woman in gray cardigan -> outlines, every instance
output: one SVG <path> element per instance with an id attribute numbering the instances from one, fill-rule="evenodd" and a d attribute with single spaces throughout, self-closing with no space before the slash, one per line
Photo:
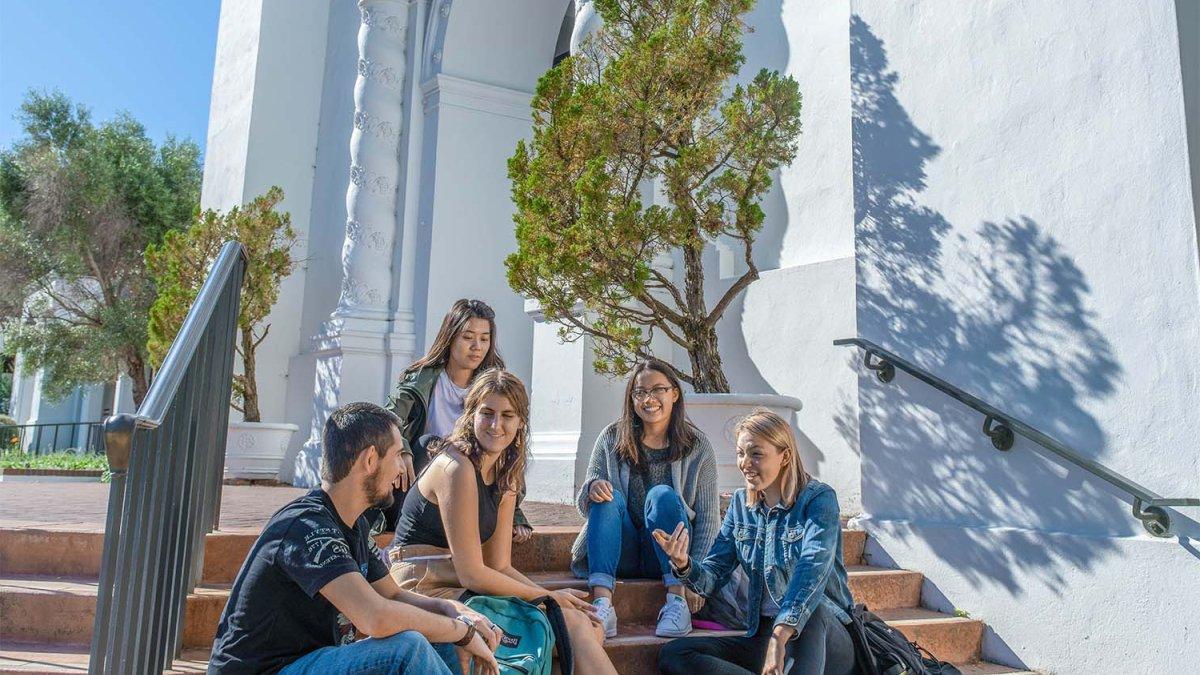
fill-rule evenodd
<path id="1" fill-rule="evenodd" d="M 682 390 L 669 365 L 655 359 L 637 363 L 627 384 L 622 417 L 602 431 L 595 444 L 585 479 L 577 498 L 578 510 L 588 520 L 572 548 L 572 571 L 578 578 L 587 578 L 607 638 L 617 634 L 617 618 L 611 600 L 616 578 L 662 578 L 667 590 L 666 601 L 658 615 L 656 634 L 663 637 L 680 637 L 691 632 L 691 616 L 680 581 L 672 574 L 667 558 L 651 537 L 655 528 L 671 533 L 686 527 L 690 533 L 692 553 L 702 558 L 715 538 L 720 525 L 715 455 L 705 435 L 687 421 Z"/>

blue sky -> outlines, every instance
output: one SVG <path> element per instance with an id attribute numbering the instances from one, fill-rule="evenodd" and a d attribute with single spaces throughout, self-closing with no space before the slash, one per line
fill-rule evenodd
<path id="1" fill-rule="evenodd" d="M 206 136 L 220 0 L 0 0 L 0 147 L 7 147 L 22 134 L 19 123 L 13 118 L 28 88 L 56 88 L 92 109 L 94 121 L 109 120 L 118 110 L 126 110 L 143 123 L 151 137 L 160 142 L 168 133 L 191 138 L 203 148 Z"/>

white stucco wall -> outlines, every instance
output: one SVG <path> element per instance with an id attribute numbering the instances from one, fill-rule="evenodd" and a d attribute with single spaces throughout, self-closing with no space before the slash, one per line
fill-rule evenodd
<path id="1" fill-rule="evenodd" d="M 1196 496 L 1200 466 L 1194 431 L 1200 399 L 1200 372 L 1190 354 L 1200 342 L 1200 290 L 1174 9 L 1171 3 L 1075 2 L 971 3 L 948 12 L 936 3 L 853 0 L 850 30 L 858 276 L 857 319 L 859 332 L 1163 495 Z M 984 657 L 1064 673 L 1175 671 L 1198 656 L 1196 602 L 1200 595 L 1199 526 L 1194 508 L 1176 516 L 1177 537 L 1153 541 L 1129 514 L 1129 504 L 1099 480 L 1042 458 L 1024 440 L 1002 455 L 980 434 L 981 416 L 901 373 L 890 386 L 864 375 L 859 388 L 865 524 L 873 536 L 874 556 L 926 572 L 925 600 L 942 608 L 958 607 L 989 623 Z"/>
<path id="2" fill-rule="evenodd" d="M 763 67 L 795 77 L 803 95 L 802 130 L 796 159 L 773 176 L 774 185 L 762 202 L 766 219 L 755 243 L 754 260 L 762 275 L 729 310 L 718 326 L 722 356 L 732 388 L 737 392 L 782 394 L 798 397 L 804 405 L 795 422 L 806 469 L 836 489 L 844 513 L 857 514 L 861 509 L 860 467 L 856 425 L 845 421 L 857 418 L 857 380 L 849 365 L 853 356 L 831 346 L 834 339 L 855 335 L 853 187 L 850 135 L 850 67 L 846 33 L 850 13 L 848 1 L 760 0 L 746 18 L 749 28 L 744 44 L 746 61 L 737 80 L 746 82 Z M 743 269 L 739 246 L 708 258 L 710 306 Z M 712 439 L 717 453 L 732 452 L 732 439 Z M 676 362 L 686 364 L 686 354 L 676 349 Z"/>
<path id="3" fill-rule="evenodd" d="M 323 87 L 326 36 L 330 5 L 329 0 L 224 0 L 221 13 L 202 199 L 204 208 L 228 209 L 259 195 L 275 184 L 283 188 L 286 197 L 279 208 L 290 213 L 299 241 L 292 254 L 299 264 L 282 284 L 278 302 L 265 322 L 271 326 L 269 335 L 259 348 L 257 362 L 260 408 L 264 422 L 293 421 L 286 406 L 289 362 L 308 343 L 300 326 L 306 304 L 305 277 L 312 225 L 315 165 Z"/>
<path id="4" fill-rule="evenodd" d="M 334 3 L 330 5 L 325 41 L 325 57 L 321 75 L 323 80 L 318 123 L 319 132 L 314 160 L 310 223 L 304 267 L 303 302 L 299 313 L 298 348 L 289 360 L 284 421 L 296 424 L 300 430 L 293 438 L 283 462 L 280 477 L 283 481 L 292 481 L 296 455 L 309 434 L 313 413 L 313 396 L 316 379 L 316 360 L 311 339 L 337 306 L 342 277 L 341 253 L 345 235 L 346 199 L 350 161 L 349 145 L 353 124 L 354 101 L 353 93 L 357 72 L 358 47 L 356 39 L 360 23 L 360 13 L 355 3 Z"/>

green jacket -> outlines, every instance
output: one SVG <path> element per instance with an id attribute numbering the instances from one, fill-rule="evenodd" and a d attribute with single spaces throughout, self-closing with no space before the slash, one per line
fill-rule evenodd
<path id="1" fill-rule="evenodd" d="M 424 434 L 430 398 L 439 376 L 444 372 L 444 368 L 431 366 L 406 374 L 398 384 L 386 403 L 385 407 L 397 415 L 402 421 L 401 433 L 404 451 L 412 453 L 414 468 L 419 474 L 429 460 L 426 449 L 416 441 Z M 394 529 L 402 501 L 405 493 L 396 490 L 395 494 L 396 502 L 387 513 L 389 529 Z M 514 516 L 514 525 L 531 526 L 523 513 L 518 502 Z"/>

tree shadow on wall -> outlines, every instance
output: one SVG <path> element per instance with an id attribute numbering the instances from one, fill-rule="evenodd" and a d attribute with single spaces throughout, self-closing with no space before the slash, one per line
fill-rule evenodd
<path id="1" fill-rule="evenodd" d="M 895 95 L 898 73 L 889 70 L 885 46 L 860 17 L 852 16 L 850 29 L 853 100 L 853 160 L 857 255 L 859 333 L 1090 456 L 1101 457 L 1107 444 L 1104 430 L 1087 409 L 1087 403 L 1113 394 L 1122 369 L 1088 305 L 1090 289 L 1084 275 L 1058 242 L 1033 219 L 1023 216 L 983 223 L 970 234 L 918 200 L 926 187 L 926 164 L 942 151 L 929 135 L 918 129 Z M 840 430 L 859 429 L 863 460 L 863 500 L 881 528 L 896 520 L 948 525 L 954 536 L 926 538 L 925 544 L 974 583 L 991 582 L 1019 595 L 1030 577 L 1061 596 L 1069 569 L 1094 570 L 1115 547 L 1109 536 L 1133 534 L 1141 529 L 1114 491 L 1090 474 L 1046 460 L 1021 438 L 1009 453 L 997 452 L 980 432 L 982 417 L 949 397 L 901 373 L 886 386 L 862 368 L 858 410 L 846 405 L 837 415 Z M 1073 536 L 1052 547 L 1030 530 L 1102 536 Z M 897 538 L 914 536 L 909 529 L 895 528 Z"/>

